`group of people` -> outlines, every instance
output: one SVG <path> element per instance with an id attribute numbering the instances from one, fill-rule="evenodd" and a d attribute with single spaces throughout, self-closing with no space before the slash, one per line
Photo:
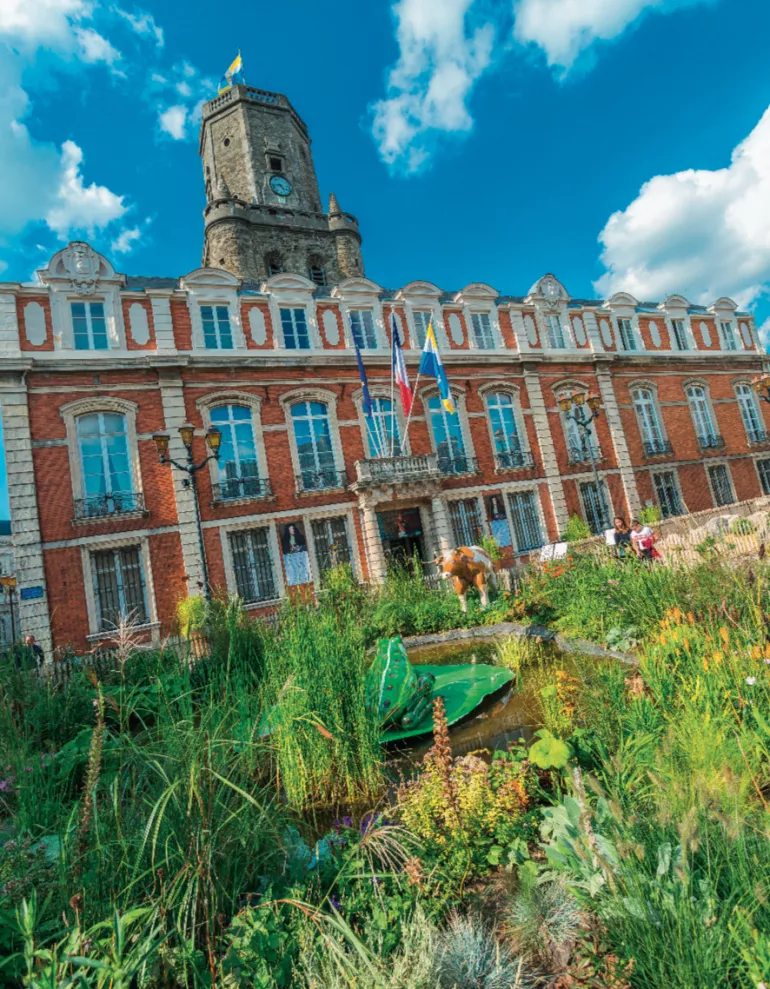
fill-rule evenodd
<path id="1" fill-rule="evenodd" d="M 643 524 L 637 519 L 632 519 L 628 525 L 623 517 L 618 516 L 614 517 L 614 542 L 615 554 L 619 557 L 628 557 L 634 555 L 640 559 L 649 560 L 660 558 L 660 553 L 654 548 L 659 536 L 650 527 Z"/>

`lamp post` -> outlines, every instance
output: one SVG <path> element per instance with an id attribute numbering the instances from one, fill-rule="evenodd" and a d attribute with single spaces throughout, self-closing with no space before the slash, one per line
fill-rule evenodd
<path id="1" fill-rule="evenodd" d="M 588 450 L 593 471 L 596 492 L 600 512 L 606 516 L 607 508 L 604 496 L 604 491 L 599 479 L 594 446 L 591 440 L 591 431 L 592 423 L 600 416 L 601 400 L 600 395 L 593 393 L 574 392 L 563 397 L 557 402 L 567 418 L 574 422 L 579 429 L 583 448 Z M 600 519 L 600 525 L 605 520 Z"/>
<path id="2" fill-rule="evenodd" d="M 221 441 L 221 432 L 213 427 L 208 430 L 205 439 L 212 453 L 196 464 L 193 456 L 192 445 L 196 427 L 189 423 L 184 423 L 179 429 L 179 434 L 187 454 L 187 464 L 179 463 L 169 456 L 169 445 L 170 437 L 168 432 L 155 432 L 153 437 L 161 464 L 168 464 L 188 474 L 182 481 L 183 487 L 192 489 L 201 560 L 204 596 L 207 602 L 211 600 L 211 595 L 199 505 L 196 478 L 197 473 L 213 459 L 219 460 Z"/>
<path id="3" fill-rule="evenodd" d="M 751 386 L 760 398 L 769 403 L 770 403 L 770 373 L 764 372 L 751 380 Z"/>
<path id="4" fill-rule="evenodd" d="M 17 588 L 17 580 L 14 574 L 0 577 L 0 585 L 8 596 L 10 612 L 11 626 L 11 635 L 12 643 L 15 643 L 16 639 L 15 617 L 14 610 L 15 596 Z"/>

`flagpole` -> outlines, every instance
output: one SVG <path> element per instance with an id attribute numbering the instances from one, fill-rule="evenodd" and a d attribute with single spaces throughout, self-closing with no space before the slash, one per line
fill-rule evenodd
<path id="1" fill-rule="evenodd" d="M 406 450 L 408 438 L 408 433 L 414 407 L 417 399 L 418 389 L 420 378 L 420 371 L 418 367 L 418 373 L 415 381 L 410 408 L 405 425 L 405 433 L 403 443 L 404 449 Z"/>
<path id="2" fill-rule="evenodd" d="M 390 312 L 391 318 L 391 412 L 390 458 L 393 458 L 393 443 L 395 431 L 395 413 L 394 390 L 395 366 L 395 333 L 397 332 L 395 322 L 395 314 L 392 307 Z"/>

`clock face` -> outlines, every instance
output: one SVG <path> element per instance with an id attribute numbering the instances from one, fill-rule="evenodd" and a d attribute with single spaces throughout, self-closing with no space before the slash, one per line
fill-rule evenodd
<path id="1" fill-rule="evenodd" d="M 277 195 L 284 197 L 288 196 L 292 188 L 291 184 L 288 179 L 282 176 L 273 175 L 270 180 L 270 186 L 273 192 Z"/>

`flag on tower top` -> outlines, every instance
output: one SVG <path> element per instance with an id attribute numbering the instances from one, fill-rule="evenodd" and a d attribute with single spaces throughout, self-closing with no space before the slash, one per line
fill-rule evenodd
<path id="1" fill-rule="evenodd" d="M 408 417 L 411 411 L 413 395 L 409 380 L 398 331 L 398 327 L 395 313 L 391 312 L 392 357 L 393 379 L 398 387 L 404 414 Z"/>
<path id="2" fill-rule="evenodd" d="M 236 84 L 245 84 L 245 80 L 243 72 L 243 64 L 240 52 L 233 61 L 222 78 L 219 85 L 218 93 L 221 94 Z"/>

